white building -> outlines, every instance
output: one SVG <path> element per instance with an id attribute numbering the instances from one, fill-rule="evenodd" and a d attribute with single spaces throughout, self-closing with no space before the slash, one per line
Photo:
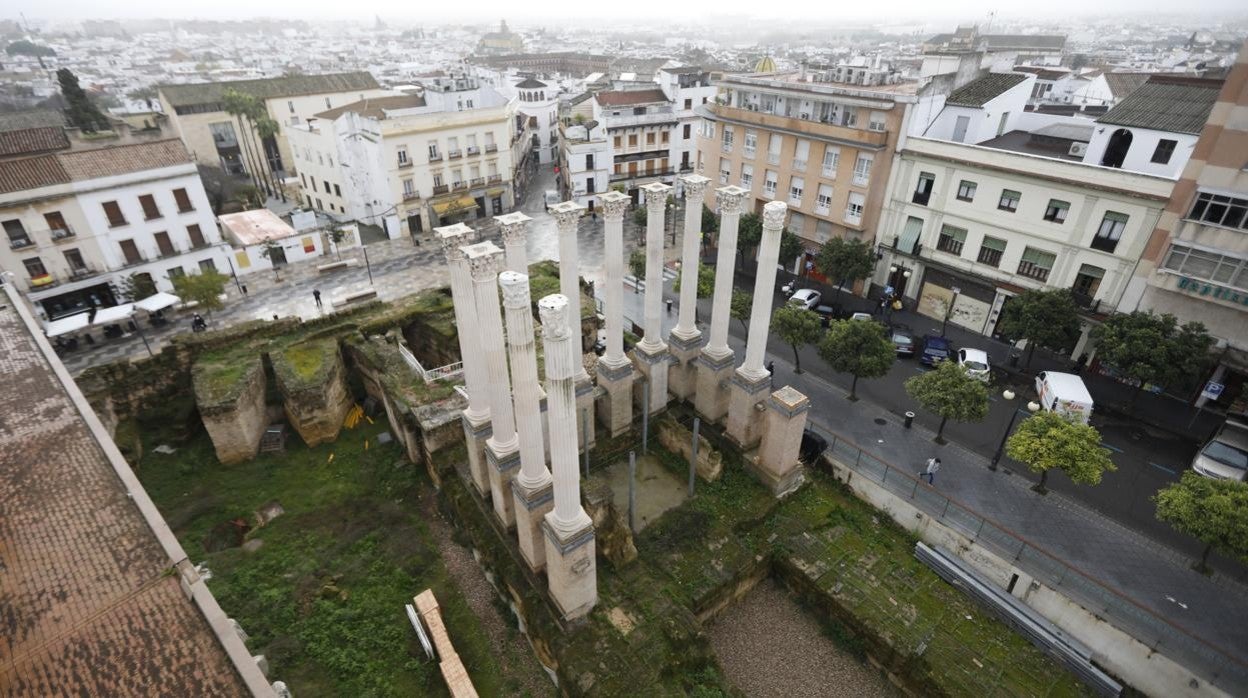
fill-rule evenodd
<path id="1" fill-rule="evenodd" d="M 300 177 L 300 199 L 310 208 L 328 213 L 336 218 L 381 226 L 392 238 L 404 233 L 415 235 L 441 225 L 499 215 L 514 206 L 513 176 L 517 139 L 516 103 L 470 78 L 440 78 L 428 84 L 421 94 L 399 94 L 357 102 L 318 114 L 303 124 L 286 128 Z"/>
<path id="2" fill-rule="evenodd" d="M 1203 123 L 1218 91 L 1191 85 L 1185 92 L 1139 93 L 1096 121 L 1021 111 L 1031 92 L 1031 79 L 990 75 L 956 90 L 925 135 L 906 138 L 891 179 L 878 237 L 882 257 L 873 281 L 879 287 L 892 287 L 925 315 L 992 336 L 1008 298 L 1026 289 L 1070 288 L 1090 323 L 1119 307 L 1142 253 L 1191 152 L 1179 147 L 1149 163 L 1129 158 L 1120 166 L 1101 165 L 1109 147 L 1099 131 L 1115 131 L 1109 124 L 1145 133 L 1137 143 L 1186 142 L 1191 123 Z M 1078 345 L 1066 348 L 1076 357 L 1084 348 L 1088 324 Z"/>
<path id="3" fill-rule="evenodd" d="M 605 127 L 596 121 L 566 124 L 560 127 L 560 138 L 562 157 L 560 165 L 567 185 L 567 198 L 571 199 L 593 211 L 598 208 L 598 195 L 609 190 L 611 170 L 611 144 Z"/>
<path id="4" fill-rule="evenodd" d="M 172 277 L 211 268 L 229 274 L 228 247 L 222 244 L 210 205 L 192 158 L 178 138 L 107 146 L 72 149 L 0 161 L 0 218 L 9 244 L 0 246 L 0 266 L 39 312 L 51 319 L 92 307 L 108 307 L 127 300 L 121 294 L 125 276 L 146 277 L 161 291 L 173 291 Z"/>

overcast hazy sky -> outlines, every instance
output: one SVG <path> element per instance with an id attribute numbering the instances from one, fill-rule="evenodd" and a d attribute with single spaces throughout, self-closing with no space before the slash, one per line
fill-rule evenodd
<path id="1" fill-rule="evenodd" d="M 100 0 L 7 0 L 0 16 L 11 17 L 22 11 L 29 19 L 120 18 L 164 17 L 226 19 L 262 16 L 313 19 L 370 19 L 374 14 L 397 21 L 476 20 L 506 17 L 515 26 L 561 18 L 577 21 L 599 16 L 636 18 L 641 23 L 659 23 L 665 18 L 703 18 L 711 7 L 719 14 L 748 15 L 756 17 L 775 16 L 786 24 L 817 19 L 831 22 L 838 19 L 873 20 L 883 23 L 908 23 L 916 20 L 981 21 L 994 9 L 1004 18 L 1023 19 L 1030 17 L 1053 19 L 1085 14 L 1150 13 L 1214 15 L 1233 13 L 1242 17 L 1246 12 L 1243 0 L 1102 0 L 1048 0 L 1038 3 L 979 0 L 881 0 L 853 3 L 822 0 L 791 0 L 771 3 L 754 0 L 682 0 L 628 0 L 624 2 L 593 2 L 561 0 L 556 2 L 517 3 L 513 0 L 474 0 L 464 3 L 435 3 L 428 0 L 368 0 L 364 2 L 331 3 L 308 0 L 186 0 L 132 0 L 105 3 Z"/>

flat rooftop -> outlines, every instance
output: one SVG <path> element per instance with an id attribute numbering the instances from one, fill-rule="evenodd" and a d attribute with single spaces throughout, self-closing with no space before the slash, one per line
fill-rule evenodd
<path id="1" fill-rule="evenodd" d="M 89 422 L 80 409 L 90 409 L 57 359 L 42 352 L 30 315 L 23 317 L 13 305 L 14 296 L 0 290 L 0 510 L 0 694 L 20 696 L 80 695 L 85 696 L 242 696 L 269 688 L 204 584 L 190 568 L 183 551 L 97 421 Z M 225 634 L 218 635 L 206 614 L 211 614 Z M 193 600 L 183 591 L 183 583 L 195 591 Z M 252 665 L 242 665 L 247 681 L 232 658 Z"/>
<path id="2" fill-rule="evenodd" d="M 245 246 L 259 244 L 269 240 L 277 240 L 286 238 L 299 234 L 294 228 L 270 210 L 261 208 L 229 214 L 220 215 L 218 219 L 226 236 Z"/>

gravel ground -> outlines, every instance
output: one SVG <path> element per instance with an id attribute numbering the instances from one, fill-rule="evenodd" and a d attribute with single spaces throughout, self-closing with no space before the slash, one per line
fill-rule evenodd
<path id="1" fill-rule="evenodd" d="M 428 491 L 422 494 L 420 505 L 446 568 L 459 587 L 469 606 L 480 621 L 500 666 L 509 684 L 521 687 L 513 695 L 534 697 L 555 695 L 555 688 L 534 656 L 526 638 L 514 628 L 513 619 L 503 617 L 494 602 L 497 595 L 470 551 L 453 540 L 451 527 L 437 508 L 436 495 Z"/>
<path id="2" fill-rule="evenodd" d="M 792 698 L 833 696 L 878 697 L 899 695 L 895 689 L 874 670 L 838 648 L 780 585 L 767 578 L 740 602 L 723 612 L 709 629 L 710 641 L 729 680 L 750 698 Z"/>

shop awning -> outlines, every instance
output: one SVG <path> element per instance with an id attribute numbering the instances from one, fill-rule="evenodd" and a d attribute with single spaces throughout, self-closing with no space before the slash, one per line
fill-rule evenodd
<path id="1" fill-rule="evenodd" d="M 155 294 L 139 301 L 134 304 L 137 309 L 149 312 L 155 312 L 178 304 L 182 301 L 178 296 L 163 292 L 159 292 Z"/>
<path id="2" fill-rule="evenodd" d="M 48 323 L 45 330 L 45 334 L 48 338 L 52 338 L 81 330 L 85 328 L 90 324 L 88 311 L 55 320 Z"/>
<path id="3" fill-rule="evenodd" d="M 92 326 L 99 326 L 115 324 L 128 319 L 133 315 L 135 306 L 132 302 L 120 305 L 101 309 L 97 311 Z"/>
<path id="4" fill-rule="evenodd" d="M 477 207 L 474 197 L 464 195 L 447 201 L 434 203 L 432 206 L 435 212 L 439 216 L 443 216 Z"/>

